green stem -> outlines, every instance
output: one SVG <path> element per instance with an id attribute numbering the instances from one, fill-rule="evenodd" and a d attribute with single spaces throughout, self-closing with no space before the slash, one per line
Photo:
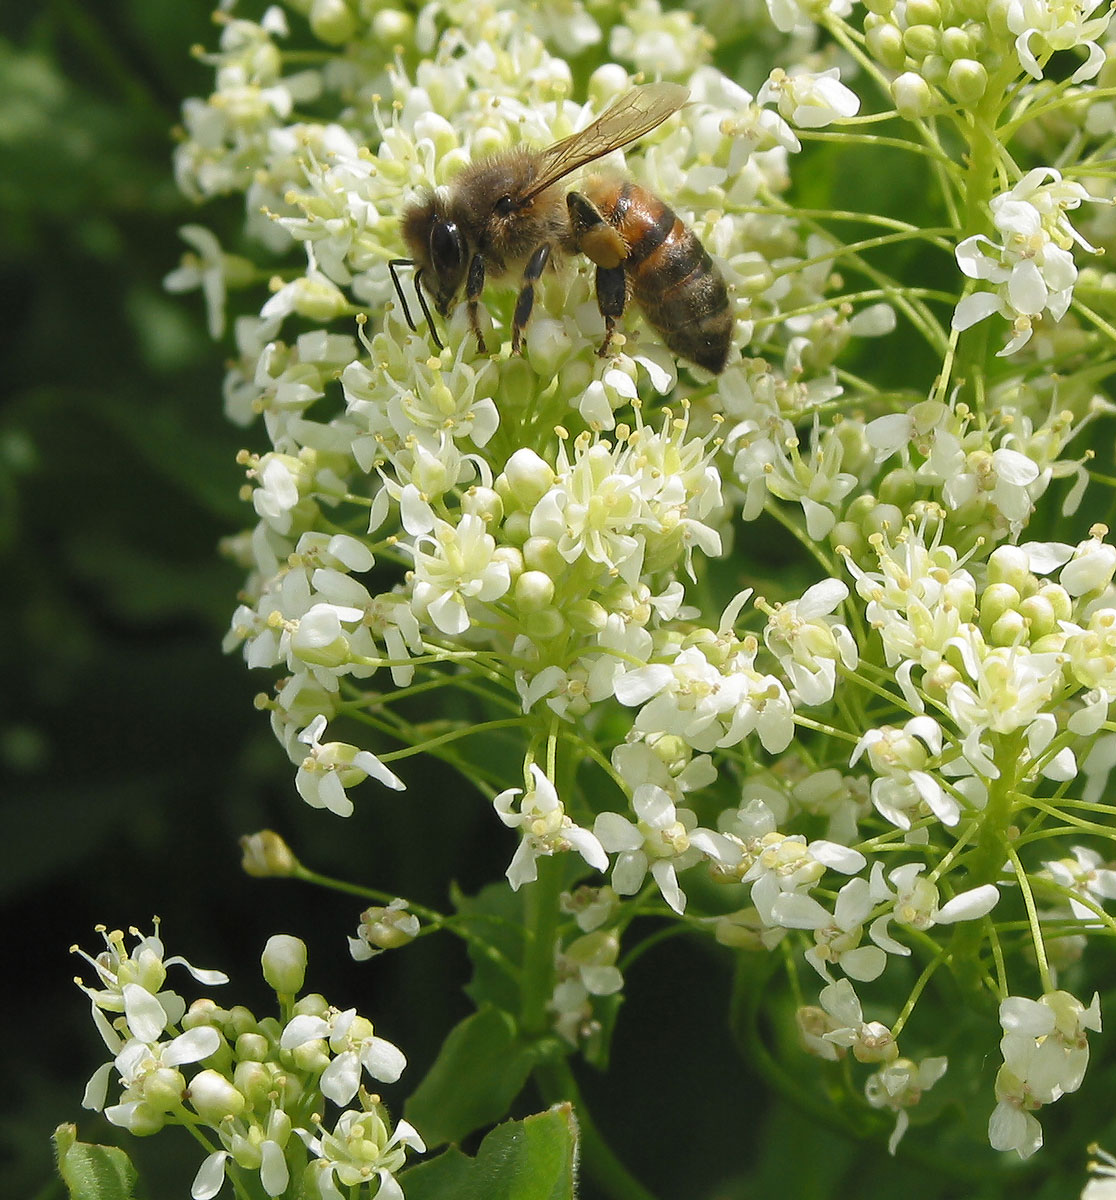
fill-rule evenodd
<path id="1" fill-rule="evenodd" d="M 541 855 L 537 860 L 538 879 L 524 888 L 525 914 L 527 937 L 524 949 L 520 1021 L 523 1032 L 528 1036 L 540 1036 L 550 1029 L 546 1006 L 553 992 L 554 953 L 559 921 L 559 899 L 562 883 L 561 860 L 556 856 Z"/>

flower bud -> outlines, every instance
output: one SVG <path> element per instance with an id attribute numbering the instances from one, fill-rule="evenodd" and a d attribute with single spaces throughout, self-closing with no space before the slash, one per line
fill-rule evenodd
<path id="1" fill-rule="evenodd" d="M 385 8 L 378 11 L 371 21 L 372 32 L 382 46 L 389 47 L 410 42 L 414 36 L 414 19 L 411 14 L 392 8 Z"/>
<path id="2" fill-rule="evenodd" d="M 907 119 L 913 120 L 930 115 L 936 107 L 932 91 L 927 83 L 918 73 L 906 72 L 896 78 L 891 85 L 892 94 L 899 114 Z"/>
<path id="3" fill-rule="evenodd" d="M 332 46 L 339 46 L 352 39 L 358 28 L 355 15 L 343 0 L 313 0 L 309 16 L 309 23 L 312 31 L 318 39 Z"/>
<path id="4" fill-rule="evenodd" d="M 1017 589 L 1007 583 L 994 583 L 987 586 L 981 596 L 980 605 L 980 619 L 982 630 L 986 633 L 992 624 L 1008 610 L 1014 610 L 1019 603 L 1021 598 Z"/>
<path id="5" fill-rule="evenodd" d="M 178 1107 L 182 1102 L 186 1087 L 186 1080 L 179 1070 L 168 1067 L 160 1067 L 146 1075 L 143 1080 L 142 1091 L 144 1104 L 150 1107 L 153 1112 L 168 1113 Z"/>
<path id="6" fill-rule="evenodd" d="M 522 621 L 524 632 L 533 639 L 540 641 L 545 641 L 562 635 L 567 632 L 568 626 L 562 614 L 556 608 L 548 608 L 523 614 Z"/>
<path id="7" fill-rule="evenodd" d="M 237 1063 L 232 1077 L 236 1088 L 251 1104 L 266 1106 L 267 1095 L 273 1090 L 275 1083 L 274 1074 L 271 1064 L 255 1061 L 244 1061 Z"/>
<path id="8" fill-rule="evenodd" d="M 866 36 L 866 44 L 871 55 L 884 66 L 892 70 L 899 70 L 906 64 L 907 58 L 902 32 L 898 26 L 889 22 L 884 22 L 869 31 Z"/>
<path id="9" fill-rule="evenodd" d="M 989 641 L 994 645 L 1005 646 L 1012 646 L 1018 641 L 1025 638 L 1027 631 L 1027 623 L 1022 614 L 1015 610 L 1004 613 L 992 624 L 988 632 Z"/>
<path id="10" fill-rule="evenodd" d="M 945 57 L 954 61 L 961 59 L 970 59 L 975 57 L 975 49 L 974 38 L 963 28 L 956 26 L 952 26 L 943 30 L 942 39 L 942 52 Z"/>
<path id="11" fill-rule="evenodd" d="M 967 58 L 958 58 L 949 67 L 945 83 L 946 90 L 962 104 L 971 104 L 983 97 L 988 85 L 987 69 L 980 62 Z"/>
<path id="12" fill-rule="evenodd" d="M 234 1050 L 237 1061 L 267 1062 L 271 1056 L 272 1044 L 266 1036 L 256 1032 L 241 1033 L 236 1040 Z"/>
<path id="13" fill-rule="evenodd" d="M 165 1113 L 159 1111 L 147 1104 L 142 1102 L 133 1105 L 125 1104 L 110 1106 L 104 1110 L 104 1115 L 112 1125 L 125 1129 L 135 1136 L 150 1136 L 162 1130 L 166 1123 Z"/>
<path id="14" fill-rule="evenodd" d="M 537 570 L 530 570 L 522 573 L 516 581 L 515 588 L 515 600 L 522 612 L 537 612 L 549 606 L 553 601 L 555 588 L 553 579 L 545 573 Z"/>
<path id="15" fill-rule="evenodd" d="M 283 877 L 293 875 L 301 866 L 283 838 L 269 829 L 241 837 L 240 844 L 243 855 L 241 865 L 246 874 L 257 878 L 270 877 Z"/>
<path id="16" fill-rule="evenodd" d="M 295 996 L 304 985 L 307 960 L 307 947 L 301 939 L 290 935 L 274 935 L 268 939 L 261 957 L 264 979 L 277 994 Z"/>
<path id="17" fill-rule="evenodd" d="M 907 0 L 905 8 L 906 21 L 908 26 L 919 25 L 925 25 L 937 28 L 941 26 L 941 9 L 938 0 Z"/>
<path id="18" fill-rule="evenodd" d="M 492 488 L 476 485 L 469 489 L 465 496 L 462 507 L 465 512 L 478 515 L 488 524 L 498 523 L 502 518 L 504 510 L 503 501 L 498 492 Z"/>
<path id="19" fill-rule="evenodd" d="M 565 615 L 572 629 L 581 634 L 593 634 L 601 632 L 607 626 L 608 612 L 598 601 L 583 598 L 576 601 L 565 609 Z"/>
<path id="20" fill-rule="evenodd" d="M 1033 643 L 1038 639 L 1058 632 L 1057 617 L 1053 605 L 1047 597 L 1039 594 L 1022 599 L 1019 606 L 1019 612 L 1027 620 L 1029 627 L 1029 640 Z"/>
<path id="21" fill-rule="evenodd" d="M 528 570 L 543 572 L 553 578 L 561 578 L 570 569 L 558 550 L 556 543 L 549 538 L 534 535 L 523 544 L 524 564 Z"/>
<path id="22" fill-rule="evenodd" d="M 555 477 L 552 469 L 541 457 L 532 450 L 524 447 L 516 451 L 507 461 L 503 474 L 512 495 L 523 508 L 533 508 L 552 485 Z"/>
<path id="23" fill-rule="evenodd" d="M 245 1097 L 225 1077 L 214 1070 L 204 1070 L 194 1077 L 189 1086 L 187 1100 L 202 1119 L 217 1126 L 224 1117 L 238 1117 L 246 1106 Z"/>
<path id="24" fill-rule="evenodd" d="M 906 51 L 916 62 L 920 62 L 930 55 L 937 53 L 940 43 L 940 35 L 938 29 L 932 25 L 909 25 L 903 34 L 903 44 Z"/>

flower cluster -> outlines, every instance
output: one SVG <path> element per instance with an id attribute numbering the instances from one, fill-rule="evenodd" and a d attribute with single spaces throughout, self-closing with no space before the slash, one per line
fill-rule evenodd
<path id="1" fill-rule="evenodd" d="M 128 952 L 123 932 L 100 929 L 106 947 L 95 957 L 78 950 L 96 974 L 97 985 L 79 984 L 91 1000 L 94 1022 L 112 1056 L 90 1079 L 83 1102 L 132 1134 L 150 1135 L 169 1125 L 187 1125 L 202 1141 L 217 1145 L 200 1166 L 189 1194 L 196 1200 L 207 1200 L 219 1193 L 228 1172 L 256 1174 L 267 1196 L 284 1196 L 293 1184 L 308 1196 L 337 1200 L 356 1185 L 378 1181 L 378 1197 L 403 1197 L 395 1175 L 403 1165 L 407 1150 L 424 1151 L 422 1137 L 404 1120 L 393 1125 L 381 1101 L 362 1087 L 362 1076 L 388 1083 L 398 1080 L 407 1062 L 402 1053 L 353 1010 L 338 1011 L 317 994 L 296 999 L 305 978 L 306 946 L 285 934 L 270 938 L 261 958 L 264 976 L 280 1000 L 281 1018 L 257 1018 L 244 1006 L 226 1009 L 205 998 L 188 1007 L 180 995 L 164 987 L 167 966 L 181 965 L 197 980 L 210 985 L 228 982 L 223 972 L 196 969 L 180 956 L 167 958 L 157 932 L 146 936 L 133 929 L 137 944 Z M 328 1125 L 324 1124 L 323 1097 L 344 1110 Z M 108 1105 L 108 1089 L 114 1075 L 120 1087 L 119 1099 Z"/>
<path id="2" fill-rule="evenodd" d="M 1054 154 L 1045 121 L 1076 120 L 1075 148 L 1102 135 L 1081 122 L 1109 17 L 1043 0 L 871 0 L 855 33 L 846 0 L 768 0 L 772 23 L 804 46 L 823 25 L 844 57 L 819 49 L 771 73 L 755 94 L 711 62 L 712 39 L 690 12 L 640 0 L 617 15 L 578 0 L 551 7 L 438 0 L 418 7 L 311 5 L 305 33 L 321 42 L 319 58 L 284 53 L 288 19 L 275 7 L 257 23 L 225 16 L 211 97 L 187 103 L 176 171 L 190 196 L 244 195 L 247 241 L 285 266 L 236 319 L 225 408 L 268 444 L 242 455 L 255 522 L 232 546 L 248 577 L 225 644 L 280 678 L 262 701 L 308 805 L 348 817 L 366 779 L 392 792 L 422 785 L 413 754 L 457 738 L 520 737 L 523 765 L 500 752 L 474 782 L 511 838 L 508 884 L 536 895 L 591 874 L 594 887 L 564 900 L 569 921 L 541 954 L 540 1021 L 583 1050 L 603 1035 L 602 1008 L 623 986 L 621 939 L 642 912 L 689 920 L 735 949 L 786 949 L 819 989 L 797 1006 L 801 1040 L 812 1054 L 867 1065 L 863 1103 L 894 1115 L 893 1151 L 921 1097 L 947 1072 L 944 1056 L 914 1050 L 922 991 L 936 971 L 952 971 L 1004 1020 L 1004 1057 L 989 1134 L 993 1145 L 1026 1155 L 1038 1146 L 1031 1109 L 1078 1087 L 1085 1029 L 1099 1029 L 1099 1009 L 1056 989 L 1055 974 L 1087 931 L 1112 926 L 1103 904 L 1116 890 L 1103 852 L 1076 842 L 1105 828 L 1085 821 L 1072 847 L 1036 845 L 1066 832 L 1054 815 L 1083 774 L 1095 805 L 1113 761 L 1100 737 L 1116 697 L 1116 554 L 1102 525 L 1055 542 L 1028 530 L 1040 509 L 1071 516 L 1083 502 L 1089 456 L 1070 442 L 1113 407 L 1099 389 L 1112 369 L 1111 327 L 1079 297 L 1090 278 L 1073 257 L 1094 250 L 1067 215 L 1108 187 Z M 430 270 L 404 271 L 403 214 L 452 194 L 464 166 L 509 152 L 524 156 L 581 131 L 635 84 L 637 74 L 684 82 L 690 102 L 599 165 L 628 175 L 693 231 L 727 286 L 733 345 L 715 378 L 674 358 L 632 300 L 600 355 L 605 323 L 593 268 L 554 233 L 523 335 L 527 250 L 502 262 L 496 238 L 468 244 L 457 306 L 427 300 Z M 800 158 L 835 126 L 882 155 L 898 139 L 849 132 L 898 113 L 938 175 L 948 228 L 932 230 L 871 211 L 824 220 L 784 200 Z M 321 1063 L 321 1093 L 348 1105 L 364 1070 L 388 1079 L 394 1059 L 356 1017 L 308 1006 L 275 1035 L 276 1052 Z M 383 1193 L 414 1131 L 391 1131 L 377 1106 L 348 1111 L 332 1130 L 294 1123 L 326 1193 L 378 1172 Z M 270 277 L 191 225 L 191 255 L 167 286 L 202 288 L 216 334 L 229 297 Z M 400 901 L 366 913 L 351 952 L 360 959 L 413 938 L 417 925 Z M 482 717 L 445 716 L 435 736 L 395 698 L 463 686 Z M 1015 997 L 996 922 L 1026 930 L 1018 960 L 1040 964 L 1042 1000 Z M 902 383 L 872 376 L 870 343 L 920 339 Z M 914 248 L 938 258 L 953 291 L 910 283 L 897 275 Z M 1008 346 L 987 355 L 976 324 L 998 313 L 1012 324 Z M 861 113 L 865 75 L 888 84 L 896 113 Z M 1049 55 L 1069 49 L 1084 61 L 1067 81 L 1046 78 Z M 907 1000 L 896 994 L 917 952 L 927 971 Z M 360 1169 L 345 1156 L 366 1140 L 379 1155 Z M 169 1052 L 203 1061 L 216 1051 L 190 1042 Z M 258 1113 L 247 1142 L 263 1146 L 270 1114 Z M 1056 348 L 1059 372 L 1034 366 Z M 487 201 L 494 221 L 512 196 Z"/>

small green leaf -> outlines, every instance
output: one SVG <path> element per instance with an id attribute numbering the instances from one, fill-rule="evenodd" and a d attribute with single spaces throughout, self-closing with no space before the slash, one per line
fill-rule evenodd
<path id="1" fill-rule="evenodd" d="M 71 1200 L 133 1200 L 137 1173 L 127 1154 L 120 1147 L 89 1144 L 77 1141 L 75 1125 L 65 1124 L 58 1127 L 54 1133 L 58 1170 L 67 1188 Z"/>
<path id="2" fill-rule="evenodd" d="M 402 1174 L 407 1200 L 574 1200 L 576 1173 L 577 1127 L 571 1104 L 563 1103 L 541 1114 L 497 1126 L 484 1140 L 474 1160 L 452 1148 L 430 1162 L 419 1164 Z"/>
<path id="3" fill-rule="evenodd" d="M 407 1103 L 404 1115 L 421 1131 L 428 1146 L 460 1141 L 473 1130 L 502 1118 L 522 1088 L 538 1054 L 532 1044 L 520 1040 L 513 1020 L 506 1012 L 486 1006 L 457 1025 L 448 1036 L 434 1064 Z"/>

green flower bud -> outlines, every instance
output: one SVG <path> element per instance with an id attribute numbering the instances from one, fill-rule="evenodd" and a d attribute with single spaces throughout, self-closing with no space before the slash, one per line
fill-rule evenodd
<path id="1" fill-rule="evenodd" d="M 867 534 L 878 532 L 895 532 L 902 528 L 903 522 L 903 513 L 898 507 L 892 504 L 877 504 L 870 515 L 863 524 Z"/>
<path id="2" fill-rule="evenodd" d="M 553 579 L 543 572 L 533 570 L 523 572 L 515 582 L 515 600 L 522 612 L 537 612 L 551 605 L 554 597 L 555 588 Z"/>
<path id="3" fill-rule="evenodd" d="M 975 57 L 974 39 L 967 30 L 957 26 L 951 26 L 943 31 L 941 46 L 942 53 L 947 58 L 955 61 L 959 59 Z"/>
<path id="4" fill-rule="evenodd" d="M 1042 586 L 1036 594 L 1040 598 L 1050 604 L 1056 620 L 1070 620 L 1073 612 L 1073 602 L 1067 591 L 1057 583 L 1048 582 Z"/>
<path id="5" fill-rule="evenodd" d="M 988 84 L 987 72 L 982 63 L 968 58 L 959 58 L 949 67 L 945 83 L 946 88 L 953 97 L 963 104 L 975 103 L 984 95 Z"/>
<path id="6" fill-rule="evenodd" d="M 562 614 L 552 607 L 540 611 L 527 613 L 523 615 L 522 621 L 524 630 L 531 638 L 544 641 L 560 636 L 567 632 L 568 626 Z"/>
<path id="7" fill-rule="evenodd" d="M 987 586 L 983 591 L 980 602 L 980 620 L 981 628 L 986 634 L 993 624 L 1008 611 L 1014 611 L 1020 602 L 1021 597 L 1019 591 L 1009 583 L 995 583 Z"/>
<path id="8" fill-rule="evenodd" d="M 1053 606 L 1048 599 L 1039 595 L 1033 595 L 1022 600 L 1019 606 L 1019 612 L 1028 621 L 1031 642 L 1039 638 L 1057 632 L 1058 628 Z"/>
<path id="9" fill-rule="evenodd" d="M 237 1090 L 255 1107 L 266 1106 L 267 1097 L 274 1087 L 274 1074 L 271 1064 L 253 1061 L 242 1061 L 236 1065 L 233 1075 L 233 1081 Z"/>
<path id="10" fill-rule="evenodd" d="M 1010 584 L 1017 594 L 1016 601 L 1024 594 L 1028 594 L 1033 590 L 1034 576 L 1030 573 L 1029 561 L 1026 552 L 1017 546 L 1003 545 L 993 550 L 987 560 L 987 576 L 989 584 L 1005 583 Z M 991 588 L 985 588 L 987 593 Z"/>
<path id="11" fill-rule="evenodd" d="M 1013 610 L 1004 613 L 992 624 L 988 632 L 989 641 L 994 645 L 1005 646 L 1011 646 L 1026 638 L 1027 626 L 1026 620 L 1020 612 Z"/>
<path id="12" fill-rule="evenodd" d="M 530 536 L 530 512 L 520 510 L 511 513 L 506 516 L 501 527 L 502 538 L 511 545 L 522 546 Z"/>
<path id="13" fill-rule="evenodd" d="M 936 27 L 926 24 L 909 26 L 903 33 L 903 44 L 906 51 L 916 62 L 920 62 L 928 56 L 938 52 L 940 45 L 940 32 Z"/>
<path id="14" fill-rule="evenodd" d="M 304 985 L 307 960 L 307 947 L 301 939 L 290 935 L 273 935 L 269 939 L 260 958 L 265 980 L 277 994 L 292 996 L 297 994 Z"/>
<path id="15" fill-rule="evenodd" d="M 234 1050 L 236 1058 L 241 1062 L 247 1061 L 264 1062 L 270 1060 L 272 1049 L 272 1043 L 263 1035 L 254 1032 L 240 1034 L 236 1039 Z"/>
<path id="16" fill-rule="evenodd" d="M 891 470 L 882 478 L 876 491 L 879 500 L 905 510 L 914 499 L 917 484 L 914 473 L 910 468 L 902 467 Z"/>
<path id="17" fill-rule="evenodd" d="M 592 634 L 601 632 L 607 625 L 608 612 L 598 601 L 582 598 L 565 608 L 565 616 L 572 629 L 581 634 Z"/>
<path id="18" fill-rule="evenodd" d="M 133 1135 L 141 1137 L 150 1136 L 161 1131 L 166 1126 L 166 1114 L 145 1103 L 141 1102 L 130 1110 L 127 1123 L 124 1127 Z"/>
<path id="19" fill-rule="evenodd" d="M 940 28 L 942 19 L 941 10 L 938 0 L 907 0 L 906 9 L 906 19 L 908 26 L 924 25 Z"/>
<path id="20" fill-rule="evenodd" d="M 181 1105 L 186 1088 L 186 1080 L 179 1070 L 168 1067 L 160 1067 L 144 1076 L 142 1087 L 143 1101 L 153 1112 L 168 1113 Z"/>
<path id="21" fill-rule="evenodd" d="M 528 539 L 523 546 L 524 564 L 528 570 L 540 571 L 554 578 L 560 578 L 569 572 L 569 567 L 559 552 L 556 543 L 548 538 L 537 536 Z"/>
<path id="22" fill-rule="evenodd" d="M 901 29 L 893 23 L 882 23 L 867 33 L 866 38 L 867 47 L 871 55 L 884 66 L 892 70 L 900 70 L 906 65 L 907 57 Z"/>
<path id="23" fill-rule="evenodd" d="M 270 830 L 265 830 L 241 837 L 240 844 L 243 855 L 241 865 L 246 874 L 257 878 L 291 876 L 298 870 L 300 864 L 282 837 Z"/>
<path id="24" fill-rule="evenodd" d="M 226 1117 L 238 1117 L 244 1110 L 247 1104 L 244 1095 L 235 1088 L 229 1080 L 214 1070 L 204 1070 L 194 1077 L 189 1086 L 187 1100 L 202 1119 L 216 1126 Z"/>
<path id="25" fill-rule="evenodd" d="M 507 565 L 510 579 L 515 582 L 524 570 L 523 554 L 516 546 L 498 546 L 492 556 L 494 562 L 501 562 Z"/>
<path id="26" fill-rule="evenodd" d="M 309 1015 L 323 1017 L 329 1012 L 330 1006 L 325 997 L 318 993 L 310 993 L 299 998 L 294 1005 L 294 1015 Z"/>
<path id="27" fill-rule="evenodd" d="M 257 1019 L 252 1011 L 243 1005 L 236 1005 L 229 1010 L 228 1019 L 226 1023 L 226 1035 L 234 1040 L 244 1033 L 256 1032 L 258 1027 Z"/>
<path id="28" fill-rule="evenodd" d="M 864 0 L 864 6 L 870 13 L 881 16 L 892 16 L 894 9 L 894 0 Z"/>
<path id="29" fill-rule="evenodd" d="M 927 83 L 936 87 L 940 87 L 944 84 L 948 74 L 949 64 L 947 59 L 940 54 L 928 54 L 921 62 L 920 71 Z"/>
<path id="30" fill-rule="evenodd" d="M 899 114 L 906 119 L 912 120 L 926 117 L 934 111 L 936 104 L 932 90 L 920 74 L 912 72 L 905 72 L 892 81 L 891 90 Z"/>
<path id="31" fill-rule="evenodd" d="M 313 0 L 309 16 L 309 23 L 312 31 L 317 38 L 328 45 L 339 46 L 352 38 L 356 33 L 359 26 L 356 16 L 343 0 Z"/>
<path id="32" fill-rule="evenodd" d="M 537 454 L 531 449 L 524 447 L 516 451 L 507 461 L 503 474 L 511 493 L 523 508 L 532 509 L 553 484 L 555 477 L 552 468 Z"/>
<path id="33" fill-rule="evenodd" d="M 414 35 L 414 19 L 411 14 L 394 8 L 385 8 L 376 14 L 371 23 L 372 33 L 383 47 L 391 47 L 397 44 L 404 44 L 412 40 Z"/>

